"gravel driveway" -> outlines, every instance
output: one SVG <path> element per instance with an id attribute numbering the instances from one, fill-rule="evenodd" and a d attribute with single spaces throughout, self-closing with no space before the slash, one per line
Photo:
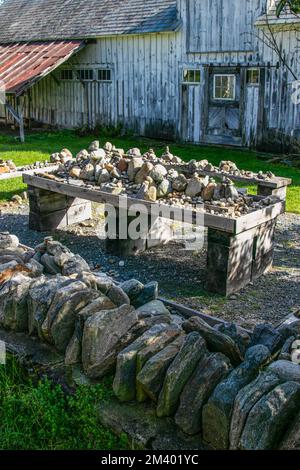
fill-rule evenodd
<path id="1" fill-rule="evenodd" d="M 286 214 L 279 218 L 276 234 L 275 259 L 273 270 L 228 299 L 205 292 L 203 287 L 205 279 L 205 250 L 198 252 L 187 252 L 181 243 L 173 242 L 166 246 L 150 250 L 136 257 L 124 259 L 105 255 L 104 241 L 97 239 L 95 228 L 99 222 L 94 219 L 91 223 L 85 223 L 73 226 L 55 232 L 54 237 L 70 248 L 74 253 L 78 253 L 88 261 L 93 268 L 98 268 L 112 275 L 120 281 L 132 278 L 137 278 L 144 282 L 155 280 L 159 282 L 161 295 L 193 308 L 229 321 L 234 321 L 247 328 L 251 328 L 258 322 L 264 321 L 275 324 L 288 315 L 300 309 L 300 215 Z M 17 206 L 10 203 L 0 206 L 0 231 L 8 231 L 17 235 L 22 243 L 31 246 L 40 242 L 45 235 L 28 230 L 28 205 Z"/>

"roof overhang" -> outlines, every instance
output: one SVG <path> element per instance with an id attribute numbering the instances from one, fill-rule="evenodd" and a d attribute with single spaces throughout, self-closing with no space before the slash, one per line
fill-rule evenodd
<path id="1" fill-rule="evenodd" d="M 38 42 L 22 43 L 0 44 L 0 79 L 4 84 L 5 93 L 17 96 L 24 94 L 27 90 L 62 64 L 86 45 L 86 41 L 80 40 L 72 40 L 68 41 Z"/>

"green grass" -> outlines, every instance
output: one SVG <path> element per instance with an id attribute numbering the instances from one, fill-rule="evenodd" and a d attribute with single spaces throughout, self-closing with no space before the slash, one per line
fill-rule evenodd
<path id="1" fill-rule="evenodd" d="M 126 449 L 126 438 L 118 439 L 109 431 L 100 425 L 97 418 L 96 408 L 100 400 L 108 398 L 111 394 L 111 384 L 106 380 L 100 385 L 88 387 L 79 387 L 74 395 L 65 395 L 60 386 L 55 386 L 47 379 L 33 382 L 18 365 L 15 359 L 9 358 L 6 366 L 0 364 L 0 450 L 117 450 Z"/>
<path id="2" fill-rule="evenodd" d="M 206 147 L 188 144 L 174 144 L 170 143 L 171 151 L 187 161 L 194 159 L 200 160 L 206 158 L 217 166 L 221 160 L 233 160 L 238 166 L 241 169 L 256 171 L 271 171 L 278 176 L 293 178 L 293 185 L 288 189 L 287 206 L 288 212 L 300 213 L 300 169 L 293 168 L 283 164 L 266 163 L 268 162 L 258 159 L 256 152 L 247 150 L 212 147 Z M 99 139 L 99 136 L 88 136 L 80 137 L 74 132 L 68 131 L 50 133 L 46 132 L 29 135 L 26 136 L 26 143 L 22 144 L 17 141 L 11 136 L 0 136 L 0 159 L 12 159 L 18 166 L 23 165 L 37 161 L 43 161 L 48 160 L 51 153 L 58 151 L 65 147 L 68 148 L 75 154 L 80 150 L 87 147 L 92 140 Z M 127 150 L 132 147 L 140 147 L 142 151 L 146 151 L 149 147 L 153 147 L 159 156 L 167 144 L 163 142 L 147 139 L 135 137 L 111 137 L 101 137 L 100 141 L 102 145 L 108 140 L 113 142 L 117 146 Z M 20 185 L 21 180 L 13 180 L 0 183 L 0 200 L 8 200 L 14 194 L 22 191 L 25 187 Z"/>

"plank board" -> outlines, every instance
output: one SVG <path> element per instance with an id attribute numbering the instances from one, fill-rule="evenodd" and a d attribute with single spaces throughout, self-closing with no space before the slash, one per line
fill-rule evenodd
<path id="1" fill-rule="evenodd" d="M 71 197 L 83 199 L 98 203 L 110 204 L 117 208 L 124 203 L 129 211 L 135 209 L 137 205 L 140 205 L 139 210 L 146 209 L 149 214 L 154 212 L 158 206 L 161 211 L 170 211 L 170 220 L 182 221 L 182 211 L 179 207 L 178 213 L 173 207 L 174 213 L 171 207 L 167 205 L 154 203 L 125 196 L 118 196 L 107 193 L 98 189 L 92 189 L 65 182 L 60 182 L 46 179 L 39 176 L 25 175 L 22 176 L 24 182 L 31 186 L 61 194 Z M 238 219 L 218 215 L 204 214 L 203 221 L 204 226 L 223 231 L 228 233 L 237 234 L 250 229 L 275 218 L 285 211 L 285 203 L 280 201 L 270 206 L 246 215 L 242 216 Z M 195 223 L 198 212 L 192 209 L 184 209 L 184 211 L 190 218 Z"/>

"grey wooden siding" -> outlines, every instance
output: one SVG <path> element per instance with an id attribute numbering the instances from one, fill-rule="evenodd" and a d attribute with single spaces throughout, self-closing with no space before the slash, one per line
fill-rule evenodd
<path id="1" fill-rule="evenodd" d="M 221 70 L 238 70 L 240 75 L 241 97 L 239 115 L 236 109 L 227 111 L 232 128 L 233 118 L 240 135 L 235 141 L 247 146 L 288 143 L 300 137 L 300 105 L 296 106 L 291 99 L 293 77 L 279 64 L 277 55 L 258 39 L 259 31 L 247 36 L 251 41 L 241 39 L 245 33 L 251 33 L 255 19 L 263 10 L 267 0 L 178 0 L 178 9 L 182 24 L 181 30 L 175 33 L 116 36 L 101 38 L 89 45 L 72 59 L 72 66 L 86 68 L 108 66 L 112 69 L 112 83 L 88 82 L 83 86 L 80 82 L 60 82 L 59 71 L 43 80 L 32 89 L 30 102 L 27 96 L 25 104 L 25 114 L 39 121 L 68 128 L 102 125 L 107 126 L 121 126 L 142 135 L 171 139 L 180 138 L 185 141 L 205 143 L 209 141 L 207 134 L 207 123 L 212 112 L 208 105 L 208 99 L 211 67 Z M 300 51 L 296 52 L 297 40 L 294 30 L 277 33 L 284 54 L 300 79 Z M 201 83 L 193 85 L 182 84 L 182 70 L 193 68 L 201 70 Z M 261 71 L 261 81 L 259 86 L 246 85 L 246 70 L 250 67 L 259 67 Z"/>

